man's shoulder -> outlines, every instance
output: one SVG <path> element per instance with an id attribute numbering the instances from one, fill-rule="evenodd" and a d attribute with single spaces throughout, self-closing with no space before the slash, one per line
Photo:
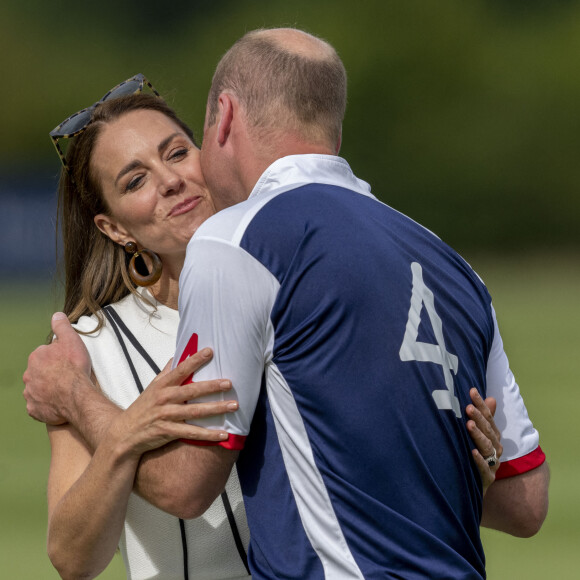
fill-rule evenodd
<path id="1" fill-rule="evenodd" d="M 261 197 L 252 197 L 247 200 L 225 209 L 219 212 L 204 222 L 197 230 L 192 239 L 191 243 L 197 240 L 205 240 L 212 239 L 237 245 L 245 229 L 252 219 L 271 198 L 273 196 L 263 196 Z"/>

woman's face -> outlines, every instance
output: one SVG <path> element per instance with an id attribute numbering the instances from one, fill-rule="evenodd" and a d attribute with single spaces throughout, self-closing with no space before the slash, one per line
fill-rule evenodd
<path id="1" fill-rule="evenodd" d="M 101 214 L 95 217 L 95 224 L 115 242 L 123 244 L 134 239 L 140 248 L 146 248 L 166 257 L 176 254 L 183 254 L 188 242 L 201 223 L 216 212 L 201 171 L 199 150 L 177 124 L 160 112 L 149 110 L 138 110 L 127 113 L 104 127 L 94 147 L 91 165 L 95 175 L 100 181 L 104 197 L 111 212 L 109 216 Z"/>

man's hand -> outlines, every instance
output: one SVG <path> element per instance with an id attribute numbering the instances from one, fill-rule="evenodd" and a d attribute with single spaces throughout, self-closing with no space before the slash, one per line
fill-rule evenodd
<path id="1" fill-rule="evenodd" d="M 72 392 L 76 388 L 92 387 L 92 383 L 90 379 L 91 363 L 89 355 L 84 344 L 63 313 L 58 312 L 53 315 L 51 323 L 55 338 L 51 344 L 38 347 L 29 357 L 28 366 L 23 376 L 25 385 L 24 396 L 27 402 L 27 411 L 30 416 L 39 421 L 53 425 L 63 424 L 70 421 L 71 413 L 70 406 L 73 402 Z"/>

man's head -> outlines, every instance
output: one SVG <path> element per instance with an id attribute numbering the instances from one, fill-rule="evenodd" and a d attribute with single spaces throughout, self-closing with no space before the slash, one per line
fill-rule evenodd
<path id="1" fill-rule="evenodd" d="M 336 154 L 340 146 L 342 123 L 346 106 L 346 71 L 334 48 L 325 41 L 299 30 L 285 28 L 252 31 L 237 41 L 221 60 L 215 72 L 208 100 L 203 148 L 209 145 L 201 156 L 208 183 L 218 196 L 231 180 L 223 176 L 229 175 L 236 180 L 243 179 L 238 170 L 234 178 L 235 169 L 220 163 L 216 155 L 232 156 L 235 161 L 243 162 L 242 169 L 256 167 L 244 188 L 246 198 L 249 193 L 248 186 L 275 159 L 289 154 L 314 152 Z M 230 151 L 226 146 L 230 137 L 234 137 Z M 240 120 L 242 124 L 237 130 L 232 124 Z M 225 205 L 241 200 L 230 199 Z M 208 138 L 214 142 L 207 143 Z"/>

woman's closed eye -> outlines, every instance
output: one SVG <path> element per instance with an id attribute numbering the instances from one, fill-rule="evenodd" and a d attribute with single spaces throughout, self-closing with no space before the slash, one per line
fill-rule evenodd
<path id="1" fill-rule="evenodd" d="M 191 147 L 180 145 L 169 149 L 166 153 L 165 158 L 167 163 L 177 163 L 188 157 L 191 150 Z M 130 178 L 123 191 L 125 193 L 130 193 L 140 188 L 146 180 L 146 174 L 142 173 L 138 173 Z"/>
<path id="2" fill-rule="evenodd" d="M 184 158 L 188 155 L 190 149 L 186 147 L 179 147 L 175 149 L 174 149 L 169 152 L 168 159 L 170 161 L 178 161 Z"/>
<path id="3" fill-rule="evenodd" d="M 141 184 L 142 184 L 144 179 L 144 175 L 139 174 L 141 175 L 136 175 L 130 179 L 126 186 L 125 185 L 124 191 L 125 193 L 129 193 L 138 189 Z"/>

